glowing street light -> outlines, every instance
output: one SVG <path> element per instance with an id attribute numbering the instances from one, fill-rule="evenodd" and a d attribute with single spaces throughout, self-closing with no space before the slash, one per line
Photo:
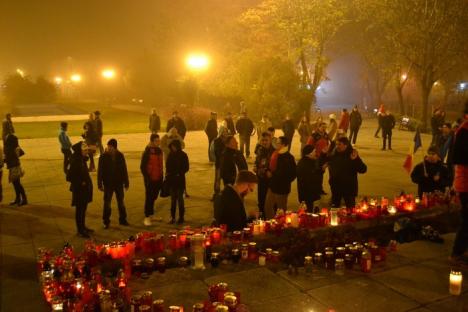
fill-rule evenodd
<path id="1" fill-rule="evenodd" d="M 432 84 L 435 86 L 439 86 L 440 84 L 440 82 L 438 81 L 436 81 Z"/>
<path id="2" fill-rule="evenodd" d="M 192 53 L 187 56 L 186 60 L 186 64 L 188 68 L 194 71 L 201 71 L 205 70 L 209 67 L 210 63 L 209 57 L 205 54 L 201 53 Z"/>
<path id="3" fill-rule="evenodd" d="M 59 76 L 56 76 L 54 79 L 54 80 L 57 85 L 61 85 L 63 81 L 63 78 Z"/>
<path id="4" fill-rule="evenodd" d="M 107 80 L 111 80 L 115 78 L 116 74 L 115 70 L 110 68 L 105 68 L 107 69 L 102 70 L 101 74 L 103 78 Z"/>
<path id="5" fill-rule="evenodd" d="M 21 76 L 22 77 L 24 77 L 25 73 L 24 75 L 24 71 L 19 68 L 16 69 L 17 74 Z"/>
<path id="6" fill-rule="evenodd" d="M 77 83 L 81 82 L 82 78 L 80 74 L 73 74 L 70 76 L 70 80 L 75 83 Z"/>
<path id="7" fill-rule="evenodd" d="M 405 73 L 404 72 L 401 76 L 402 81 L 403 80 L 406 80 L 408 77 L 409 76 Z"/>
<path id="8" fill-rule="evenodd" d="M 467 86 L 467 83 L 463 82 L 459 84 L 460 91 L 461 90 L 465 90 Z"/>

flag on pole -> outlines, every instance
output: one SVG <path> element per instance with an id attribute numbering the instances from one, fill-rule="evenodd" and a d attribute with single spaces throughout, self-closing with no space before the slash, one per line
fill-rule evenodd
<path id="1" fill-rule="evenodd" d="M 403 167 L 408 173 L 410 173 L 412 169 L 413 165 L 413 157 L 414 153 L 416 153 L 419 148 L 422 147 L 422 142 L 420 133 L 419 128 L 417 128 L 413 141 L 414 142 L 413 146 L 410 146 L 410 149 L 408 154 L 404 162 Z"/>

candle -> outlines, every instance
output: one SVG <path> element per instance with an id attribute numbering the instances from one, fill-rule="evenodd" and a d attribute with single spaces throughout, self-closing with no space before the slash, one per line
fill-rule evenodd
<path id="1" fill-rule="evenodd" d="M 333 226 L 337 226 L 338 224 L 338 209 L 334 208 L 331 208 L 330 211 L 330 225 Z"/>
<path id="2" fill-rule="evenodd" d="M 395 215 L 397 212 L 397 210 L 395 206 L 389 205 L 387 209 L 388 213 L 391 215 Z"/>
<path id="3" fill-rule="evenodd" d="M 258 260 L 259 262 L 259 266 L 265 266 L 266 264 L 266 255 L 262 253 L 259 256 Z"/>
<path id="4" fill-rule="evenodd" d="M 290 223 L 293 228 L 295 228 L 299 227 L 299 218 L 297 213 L 291 213 L 290 216 L 291 219 Z"/>
<path id="5" fill-rule="evenodd" d="M 204 235 L 202 234 L 196 234 L 192 236 L 192 250 L 193 268 L 196 269 L 205 269 L 204 260 L 204 251 L 205 253 L 203 241 L 204 241 Z"/>
<path id="6" fill-rule="evenodd" d="M 450 278 L 449 291 L 451 295 L 457 295 L 457 296 L 461 294 L 462 286 L 462 273 L 458 271 L 451 271 L 450 276 Z"/>

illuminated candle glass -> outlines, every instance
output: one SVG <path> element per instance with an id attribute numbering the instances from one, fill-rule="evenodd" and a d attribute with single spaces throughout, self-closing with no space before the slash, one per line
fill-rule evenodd
<path id="1" fill-rule="evenodd" d="M 297 213 L 291 213 L 290 216 L 291 220 L 290 223 L 293 228 L 298 228 L 299 226 L 299 218 Z"/>
<path id="2" fill-rule="evenodd" d="M 51 304 L 52 308 L 52 311 L 64 311 L 63 306 L 63 301 L 62 299 L 58 297 L 54 297 L 52 300 Z"/>
<path id="3" fill-rule="evenodd" d="M 389 205 L 387 209 L 388 213 L 391 215 L 395 215 L 397 212 L 397 210 L 395 206 L 391 205 Z"/>
<path id="4" fill-rule="evenodd" d="M 204 252 L 204 235 L 202 234 L 196 234 L 192 236 L 191 246 L 192 248 L 192 268 L 195 269 L 205 269 L 204 260 L 205 257 Z"/>
<path id="5" fill-rule="evenodd" d="M 463 277 L 461 272 L 452 270 L 450 274 L 449 292 L 450 292 L 451 295 L 457 295 L 457 296 L 461 294 L 462 286 L 462 281 Z"/>
<path id="6" fill-rule="evenodd" d="M 264 253 L 260 253 L 258 259 L 259 266 L 265 266 L 266 264 L 266 254 Z"/>
<path id="7" fill-rule="evenodd" d="M 331 208 L 330 211 L 330 225 L 333 226 L 337 226 L 338 224 L 338 209 L 334 208 Z"/>

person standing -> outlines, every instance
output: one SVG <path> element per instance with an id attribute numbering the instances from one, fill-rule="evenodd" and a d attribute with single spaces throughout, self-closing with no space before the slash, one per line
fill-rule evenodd
<path id="1" fill-rule="evenodd" d="M 332 152 L 326 157 L 326 165 L 329 169 L 329 179 L 332 195 L 332 205 L 337 208 L 341 207 L 341 202 L 344 198 L 344 201 L 349 213 L 355 205 L 355 199 L 358 193 L 358 181 L 357 174 L 359 173 L 363 174 L 367 171 L 367 167 L 359 156 L 357 150 L 353 149 L 347 137 L 344 136 L 339 138 L 336 142 L 336 146 Z"/>
<path id="2" fill-rule="evenodd" d="M 232 117 L 232 113 L 230 112 L 228 112 L 224 120 L 226 124 L 226 126 L 229 131 L 229 135 L 234 135 L 236 134 L 236 130 L 234 122 Z"/>
<path id="3" fill-rule="evenodd" d="M 180 224 L 184 223 L 185 206 L 184 203 L 184 192 L 186 185 L 186 180 L 185 175 L 189 170 L 189 160 L 187 154 L 181 150 L 182 148 L 179 140 L 174 140 L 169 144 L 170 152 L 166 164 L 166 176 L 171 198 L 171 220 L 168 222 L 171 224 L 175 223 L 176 206 L 179 206 L 179 217 L 177 223 Z"/>
<path id="4" fill-rule="evenodd" d="M 312 212 L 319 213 L 314 210 L 314 202 L 321 198 L 322 187 L 323 173 L 319 160 L 319 156 L 312 145 L 306 145 L 302 151 L 302 156 L 297 165 L 297 181 L 298 199 L 300 203 L 305 202 L 308 212 Z"/>
<path id="5" fill-rule="evenodd" d="M 86 162 L 88 158 L 89 154 L 86 143 L 81 141 L 72 146 L 73 153 L 70 162 L 70 167 L 67 174 L 67 179 L 70 183 L 70 190 L 72 193 L 72 206 L 75 207 L 75 218 L 78 236 L 85 238 L 90 238 L 89 234 L 94 232 L 94 231 L 86 227 L 85 217 L 86 215 L 87 205 L 93 200 L 93 187 L 91 177 L 90 177 Z"/>
<path id="6" fill-rule="evenodd" d="M 332 141 L 334 140 L 338 129 L 338 125 L 336 121 L 336 115 L 334 114 L 330 114 L 329 117 L 329 123 L 327 131 L 329 139 Z"/>
<path id="7" fill-rule="evenodd" d="M 301 154 L 304 147 L 307 143 L 307 141 L 311 135 L 312 133 L 312 128 L 306 116 L 303 116 L 299 124 L 297 129 L 300 136 L 301 148 Z"/>
<path id="8" fill-rule="evenodd" d="M 436 146 L 439 152 L 440 157 L 442 161 L 447 168 L 449 172 L 449 178 L 450 182 L 449 185 L 453 184 L 454 173 L 453 158 L 454 133 L 454 131 L 452 131 L 452 127 L 451 123 L 445 123 L 441 129 L 441 134 L 437 141 Z"/>
<path id="9" fill-rule="evenodd" d="M 11 117 L 11 113 L 7 113 L 5 116 L 5 118 L 2 123 L 2 136 L 3 144 L 5 144 L 7 136 L 11 134 L 14 134 L 15 132 L 13 124 Z"/>
<path id="10" fill-rule="evenodd" d="M 66 132 L 67 132 L 68 124 L 67 122 L 61 122 L 60 124 L 60 128 L 58 138 L 59 142 L 61 146 L 61 151 L 64 155 L 63 168 L 65 175 L 67 174 L 69 168 L 70 160 L 72 153 L 71 149 L 72 145 L 72 144 Z"/>
<path id="11" fill-rule="evenodd" d="M 269 132 L 264 132 L 260 141 L 258 145 L 255 150 L 256 157 L 253 171 L 256 173 L 258 180 L 258 193 L 257 195 L 259 212 L 260 216 L 264 217 L 264 211 L 266 195 L 268 190 L 268 182 L 267 171 L 269 167 L 270 160 L 272 155 L 275 150 L 271 144 L 271 136 Z"/>
<path id="12" fill-rule="evenodd" d="M 349 138 L 350 142 L 352 142 L 353 145 L 356 144 L 358 133 L 362 123 L 362 117 L 360 112 L 359 111 L 357 106 L 354 106 L 354 107 L 350 115 L 350 134 Z"/>
<path id="13" fill-rule="evenodd" d="M 218 200 L 214 203 L 215 218 L 218 224 L 226 224 L 228 232 L 236 231 L 240 231 L 247 226 L 247 217 L 244 205 L 244 198 L 251 192 L 253 192 L 257 183 L 257 178 L 254 173 L 246 170 L 240 170 L 236 178 L 235 184 L 226 186 L 222 192 Z"/>
<path id="14" fill-rule="evenodd" d="M 432 136 L 431 145 L 437 144 L 436 143 L 438 139 L 441 134 L 441 129 L 443 125 L 445 122 L 445 114 L 440 108 L 436 108 L 431 118 L 431 126 Z"/>
<path id="15" fill-rule="evenodd" d="M 338 128 L 339 129 L 344 130 L 342 131 L 346 134 L 349 128 L 350 122 L 350 116 L 346 108 L 345 107 L 342 111 Z"/>
<path id="16" fill-rule="evenodd" d="M 314 149 L 316 154 L 320 160 L 322 166 L 323 164 L 323 156 L 325 156 L 329 149 L 330 145 L 330 140 L 328 135 L 326 132 L 327 125 L 323 121 L 312 134 L 308 140 L 306 145 L 311 145 Z M 324 172 L 323 169 L 320 175 L 321 195 L 328 195 L 323 188 L 323 176 Z M 334 137 L 338 136 L 338 134 Z"/>
<path id="17" fill-rule="evenodd" d="M 102 142 L 103 132 L 103 124 L 100 111 L 95 111 L 94 114 L 95 118 L 94 119 L 95 126 L 97 138 L 97 144 L 99 148 L 100 154 L 101 155 L 103 154 L 104 150 Z"/>
<path id="18" fill-rule="evenodd" d="M 169 146 L 172 141 L 177 140 L 181 143 L 181 146 L 183 150 L 185 148 L 185 144 L 182 137 L 178 134 L 178 130 L 174 127 L 169 130 L 169 132 L 164 135 L 161 140 L 161 149 L 163 150 L 164 158 L 165 162 L 170 152 L 170 150 Z"/>
<path id="19" fill-rule="evenodd" d="M 215 161 L 215 169 L 214 188 L 214 192 L 211 201 L 213 201 L 217 194 L 219 194 L 221 190 L 221 164 L 222 156 L 224 152 L 225 148 L 225 142 L 228 136 L 229 131 L 226 127 L 222 125 L 219 130 L 219 136 L 213 141 L 212 146 L 213 154 Z"/>
<path id="20" fill-rule="evenodd" d="M 433 146 L 428 149 L 427 155 L 424 158 L 423 162 L 420 163 L 414 167 L 411 173 L 411 177 L 412 181 L 418 185 L 418 195 L 421 199 L 424 192 L 431 193 L 437 190 L 443 192 L 444 192 L 446 187 L 449 186 L 449 175 L 448 170 L 443 163 L 440 158 L 438 149 Z"/>
<path id="21" fill-rule="evenodd" d="M 268 128 L 272 127 L 272 122 L 271 122 L 266 114 L 263 114 L 261 119 L 258 123 L 256 128 L 257 136 L 257 142 L 259 142 L 262 138 L 262 134 L 267 131 L 268 131 Z"/>
<path id="22" fill-rule="evenodd" d="M 460 226 L 456 235 L 452 251 L 451 260 L 456 262 L 460 262 L 467 266 L 468 260 L 464 255 L 468 248 L 468 100 L 465 104 L 464 113 L 464 119 L 462 123 L 458 128 L 455 134 L 455 139 L 453 149 L 453 163 L 455 166 L 455 176 L 453 186 L 459 197 L 461 206 L 460 214 L 461 220 Z"/>
<path id="23" fill-rule="evenodd" d="M 210 118 L 207 122 L 204 130 L 208 138 L 208 155 L 210 163 L 215 161 L 210 152 L 210 148 L 212 143 L 216 138 L 218 135 L 217 114 L 216 112 L 211 112 L 210 117 Z"/>
<path id="24" fill-rule="evenodd" d="M 288 149 L 289 141 L 285 136 L 280 136 L 278 140 L 277 148 L 273 153 L 270 160 L 269 167 L 266 174 L 269 179 L 269 183 L 265 203 L 265 219 L 270 219 L 274 217 L 277 209 L 287 209 L 287 204 L 288 196 L 291 191 L 291 183 L 296 179 L 296 163 L 294 157 L 289 153 Z"/>
<path id="25" fill-rule="evenodd" d="M 253 132 L 254 128 L 253 122 L 252 122 L 250 118 L 247 117 L 247 111 L 246 113 L 245 111 L 241 113 L 241 117 L 237 120 L 236 125 L 236 130 L 239 134 L 240 147 L 240 151 L 243 155 L 245 149 L 245 154 L 247 158 L 250 157 L 250 138 Z"/>
<path id="26" fill-rule="evenodd" d="M 95 167 L 94 156 L 96 152 L 97 148 L 98 141 L 98 137 L 96 129 L 96 125 L 94 121 L 94 114 L 90 112 L 89 117 L 89 118 L 85 123 L 83 127 L 84 131 L 82 135 L 86 143 L 89 154 L 88 156 L 90 161 L 89 165 L 89 169 L 90 173 L 95 171 Z"/>
<path id="27" fill-rule="evenodd" d="M 241 170 L 248 170 L 248 166 L 246 160 L 244 156 L 238 149 L 238 142 L 234 136 L 228 136 L 225 141 L 225 148 L 221 158 L 220 169 L 220 175 L 224 186 L 234 183 L 237 175 L 237 172 Z"/>
<path id="28" fill-rule="evenodd" d="M 145 218 L 143 222 L 145 226 L 151 226 L 151 219 L 154 215 L 154 204 L 162 187 L 163 179 L 163 159 L 164 161 L 163 153 L 160 147 L 160 138 L 158 134 L 152 133 L 150 136 L 150 142 L 146 147 L 142 155 L 140 165 L 140 170 L 143 176 L 145 189 L 145 203 L 144 210 Z"/>
<path id="29" fill-rule="evenodd" d="M 124 155 L 117 149 L 117 141 L 114 139 L 110 139 L 107 144 L 107 150 L 100 156 L 99 160 L 97 178 L 99 190 L 104 192 L 103 220 L 104 228 L 108 229 L 110 225 L 111 207 L 111 202 L 114 192 L 116 196 L 119 213 L 119 225 L 128 226 L 126 209 L 124 203 L 124 188 L 128 191 L 129 185 L 127 167 Z"/>
<path id="30" fill-rule="evenodd" d="M 282 124 L 282 129 L 284 136 L 288 139 L 289 143 L 288 147 L 288 151 L 290 151 L 295 131 L 295 127 L 294 123 L 291 119 L 289 114 L 286 114 L 285 119 Z"/>
<path id="31" fill-rule="evenodd" d="M 178 116 L 178 112 L 176 111 L 174 111 L 171 119 L 168 120 L 166 128 L 166 132 L 168 132 L 171 130 L 169 129 L 176 128 L 177 130 L 179 135 L 184 139 L 187 131 L 184 121 Z"/>
<path id="32" fill-rule="evenodd" d="M 16 196 L 14 201 L 9 204 L 21 206 L 29 204 L 28 203 L 26 195 L 24 188 L 21 183 L 21 177 L 24 176 L 24 172 L 21 166 L 20 157 L 24 155 L 24 151 L 20 147 L 18 142 L 18 138 L 13 134 L 7 135 L 4 149 L 5 157 L 5 162 L 9 171 L 9 182 L 13 184 Z"/>
<path id="33" fill-rule="evenodd" d="M 378 127 L 374 135 L 375 138 L 379 138 L 379 133 L 382 127 L 382 118 L 384 117 L 385 113 L 385 108 L 384 104 L 381 104 L 377 112 L 377 115 Z"/>
<path id="34" fill-rule="evenodd" d="M 152 108 L 151 113 L 149 117 L 149 129 L 152 134 L 157 134 L 160 130 L 161 124 L 160 120 L 160 116 L 156 113 L 156 109 L 154 108 Z"/>
<path id="35" fill-rule="evenodd" d="M 396 122 L 394 117 L 389 110 L 382 116 L 381 126 L 382 130 L 383 141 L 383 145 L 382 150 L 386 150 L 386 144 L 388 140 L 388 150 L 392 150 L 391 144 L 392 136 L 392 130 L 394 127 Z"/>

